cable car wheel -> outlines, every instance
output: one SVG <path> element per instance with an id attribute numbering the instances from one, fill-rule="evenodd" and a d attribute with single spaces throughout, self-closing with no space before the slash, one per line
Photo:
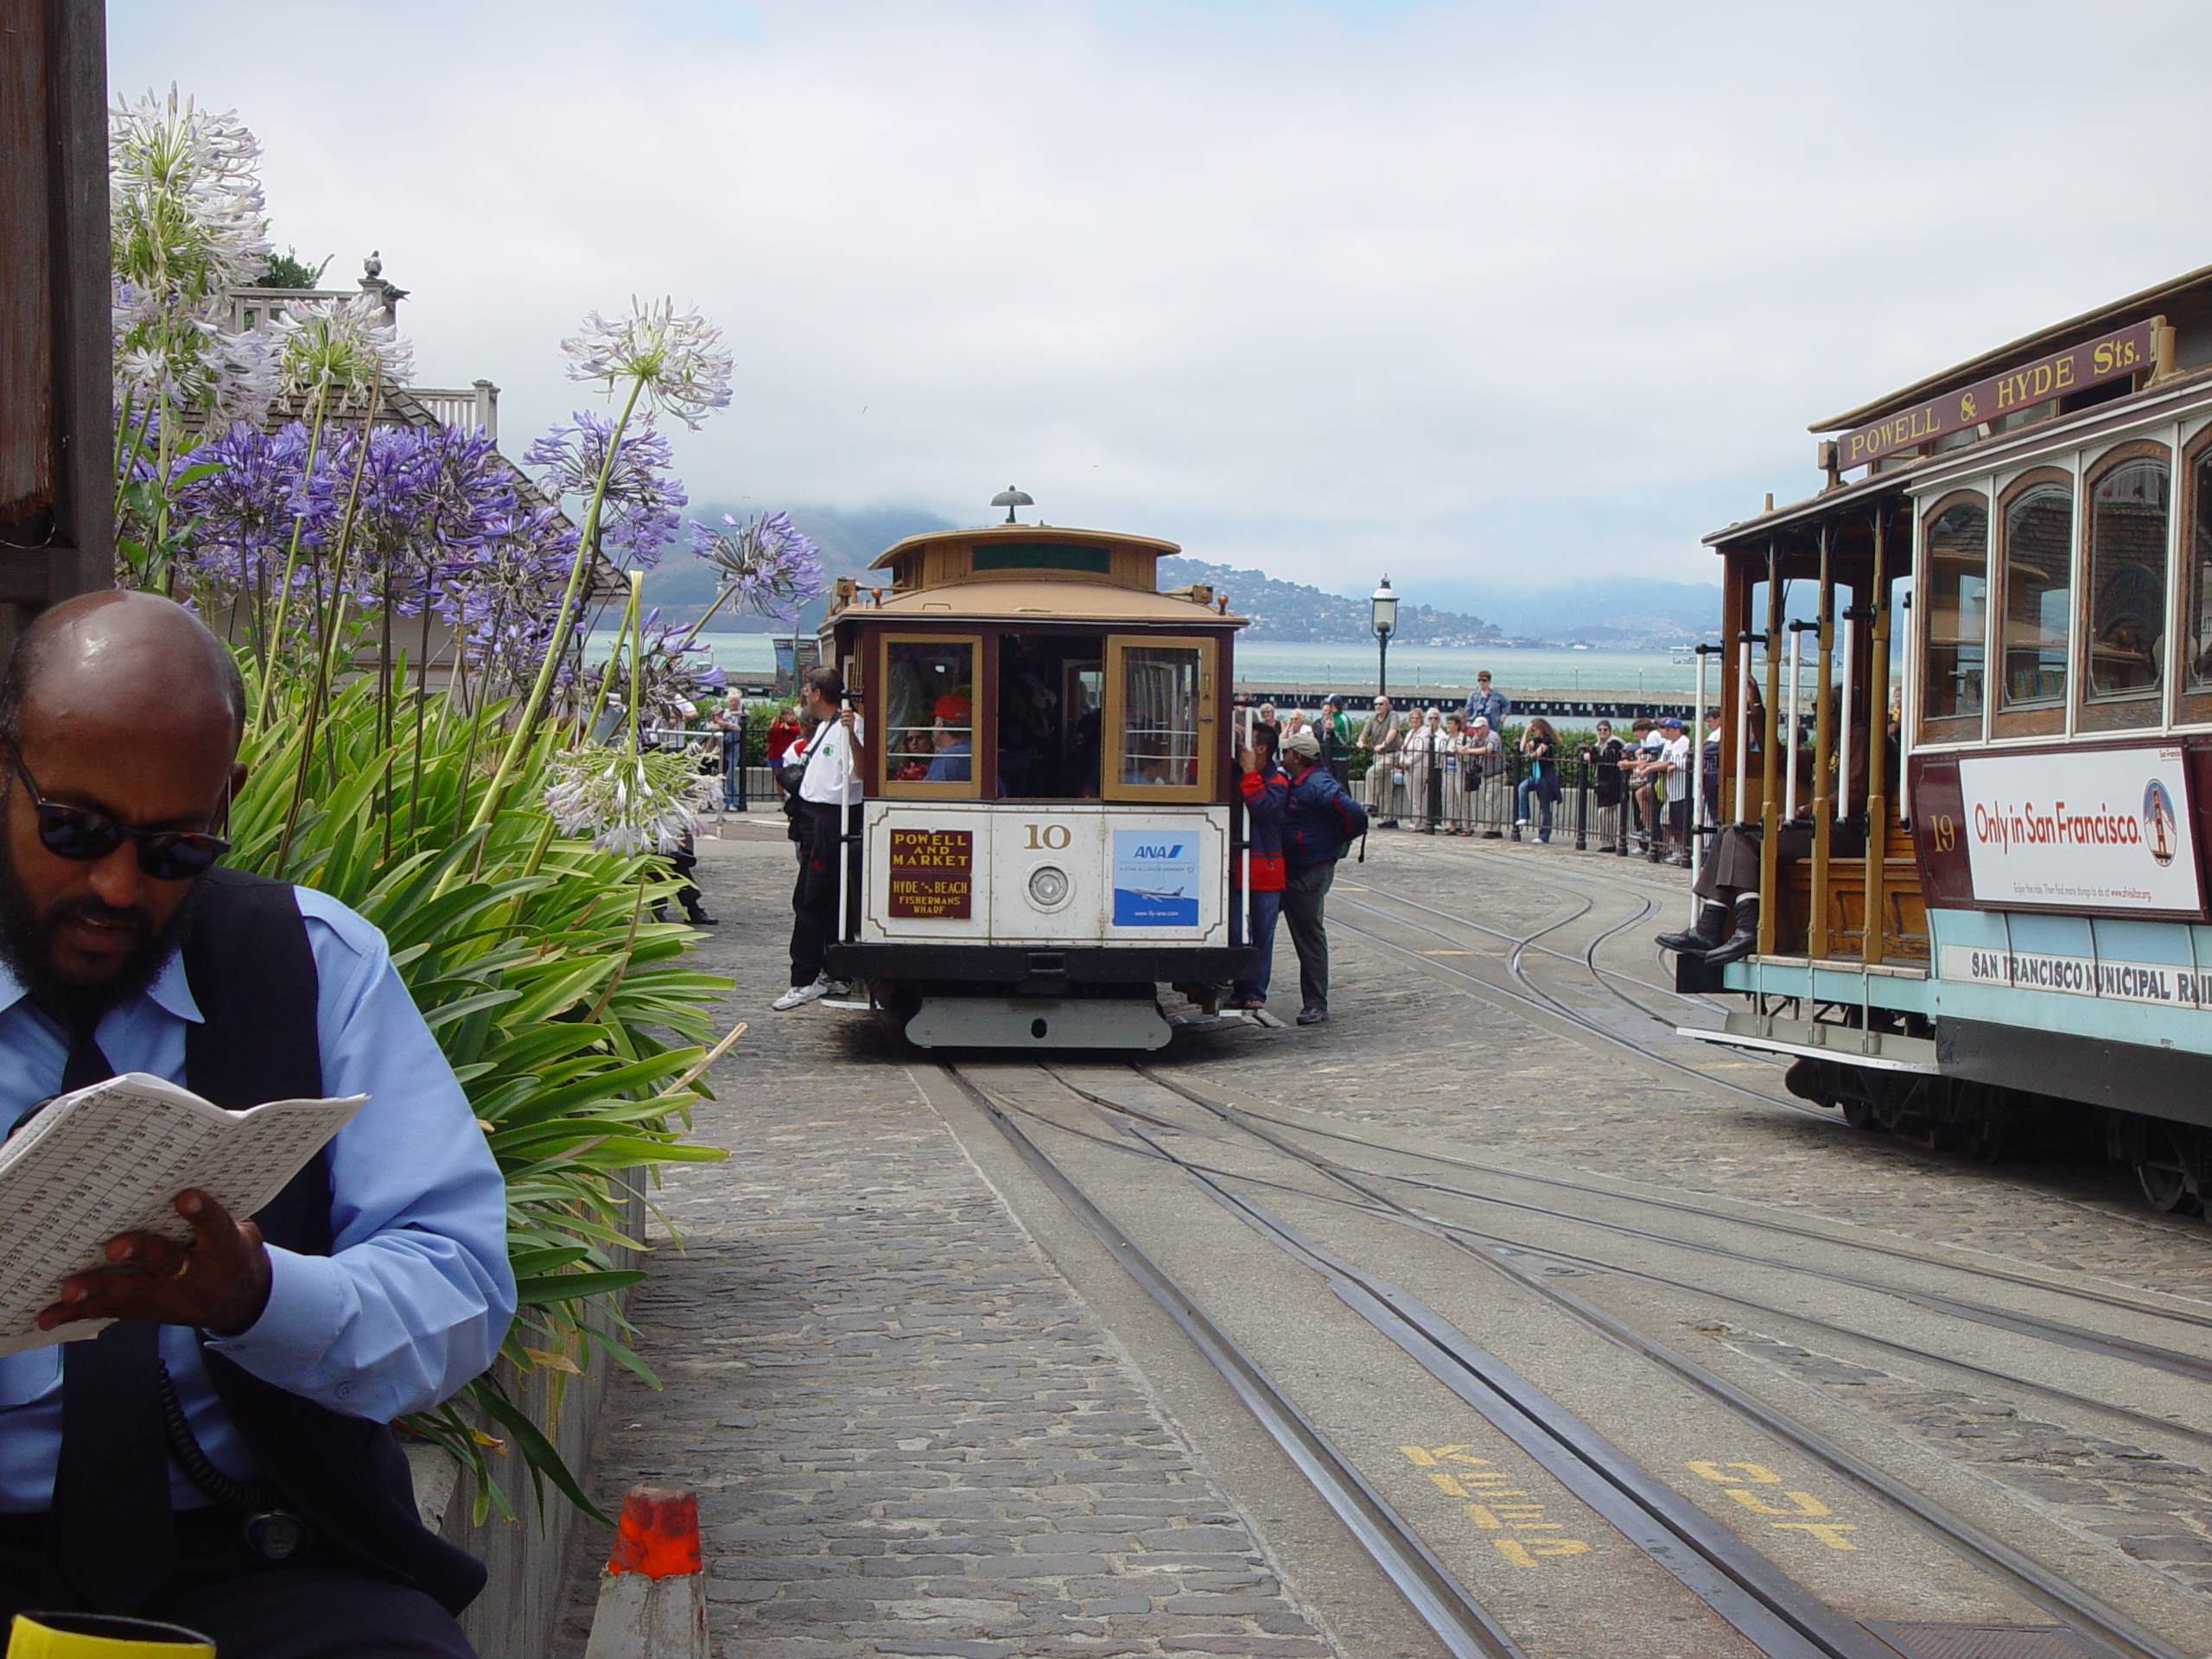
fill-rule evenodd
<path id="1" fill-rule="evenodd" d="M 2133 1166 L 2145 1202 L 2157 1211 L 2181 1215 L 2200 1214 L 2202 1207 L 2196 1175 L 2183 1151 L 2175 1126 L 2162 1120 L 2146 1120 L 2142 1128 L 2142 1144 Z"/>

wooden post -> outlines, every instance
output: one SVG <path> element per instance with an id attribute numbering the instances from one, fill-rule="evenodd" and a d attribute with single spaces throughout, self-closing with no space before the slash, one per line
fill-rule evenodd
<path id="1" fill-rule="evenodd" d="M 103 0 L 0 0 L 0 658 L 31 616 L 56 600 L 112 583 L 112 470 L 105 17 Z"/>
<path id="2" fill-rule="evenodd" d="M 1783 614 L 1782 591 L 1777 543 L 1770 538 L 1767 554 L 1767 615 L 1765 631 L 1766 668 L 1762 739 L 1763 747 L 1760 876 L 1760 909 L 1757 947 L 1761 955 L 1772 955 L 1776 938 L 1779 832 L 1780 829 L 1777 720 L 1780 691 L 1780 633 Z"/>
<path id="3" fill-rule="evenodd" d="M 1885 562 L 1886 503 L 1878 503 L 1873 511 L 1872 579 L 1869 595 L 1871 647 L 1866 702 L 1868 731 L 1865 753 L 1867 770 L 1864 938 L 1861 961 L 1869 964 L 1880 963 L 1884 957 L 1883 889 L 1888 836 L 1887 806 L 1884 789 L 1887 741 L 1887 699 L 1891 612 Z"/>
<path id="4" fill-rule="evenodd" d="M 1834 755 L 1831 702 L 1834 629 L 1830 522 L 1824 518 L 1820 525 L 1816 707 L 1813 794 L 1813 844 L 1809 891 L 1808 957 L 1815 961 L 1825 959 L 1829 952 L 1828 901 L 1829 861 L 1834 812 L 1828 774 Z"/>
<path id="5" fill-rule="evenodd" d="M 1738 756 L 1746 738 L 1743 728 L 1742 700 L 1738 693 L 1738 654 L 1745 649 L 1740 637 L 1747 627 L 1745 560 L 1732 554 L 1725 563 L 1722 629 L 1721 686 L 1718 695 L 1725 703 L 1732 697 L 1737 706 L 1733 711 L 1724 715 L 1721 730 L 1720 780 L 1721 798 L 1715 821 L 1721 823 L 1741 823 L 1744 815 L 1740 791 L 1733 787 Z"/>

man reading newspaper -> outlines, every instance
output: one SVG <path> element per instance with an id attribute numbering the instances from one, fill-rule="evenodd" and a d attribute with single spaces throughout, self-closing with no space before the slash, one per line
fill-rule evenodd
<path id="1" fill-rule="evenodd" d="M 190 1189 L 175 1197 L 190 1242 L 129 1233 L 107 1243 L 105 1264 L 57 1284 L 41 1326 L 112 1319 L 98 1336 L 0 1357 L 0 1618 L 22 1609 L 86 1609 L 171 1621 L 212 1636 L 226 1659 L 259 1656 L 469 1655 L 454 1617 L 482 1586 L 483 1568 L 419 1525 L 390 1419 L 443 1400 L 490 1363 L 513 1311 L 501 1179 L 460 1087 L 369 924 L 326 896 L 221 868 L 245 700 L 230 653 L 186 610 L 154 595 L 103 592 L 56 606 L 26 631 L 0 681 L 0 1128 L 20 1126 L 45 1099 L 124 1071 L 151 1072 L 232 1109 L 276 1099 L 365 1094 L 369 1101 L 273 1202 L 249 1220 Z"/>

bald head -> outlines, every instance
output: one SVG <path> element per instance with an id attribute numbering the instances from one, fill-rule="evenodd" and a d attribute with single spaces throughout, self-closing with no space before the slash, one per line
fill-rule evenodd
<path id="1" fill-rule="evenodd" d="M 72 598 L 43 612 L 21 636 L 0 683 L 0 737 L 21 746 L 29 725 L 37 724 L 65 740 L 75 730 L 115 724 L 147 727 L 203 741 L 217 734 L 233 751 L 245 723 L 243 684 L 232 654 L 194 614 L 166 598 L 137 592 L 110 590 Z"/>

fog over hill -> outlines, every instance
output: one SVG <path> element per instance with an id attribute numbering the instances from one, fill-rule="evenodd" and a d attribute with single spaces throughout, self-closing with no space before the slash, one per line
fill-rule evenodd
<path id="1" fill-rule="evenodd" d="M 1467 583 L 1430 584 L 1424 591 L 1439 604 L 1478 607 L 1501 627 L 1516 637 L 1566 643 L 1668 646 L 1698 639 L 1717 639 L 1720 622 L 1721 591 L 1718 584 L 1672 582 L 1629 575 L 1581 578 L 1544 588 L 1495 588 Z"/>
<path id="2" fill-rule="evenodd" d="M 1718 586 L 1625 577 L 1579 580 L 1548 588 L 1493 589 L 1474 583 L 1425 583 L 1402 589 L 1397 642 L 1408 645 L 1452 645 L 1505 639 L 1663 645 L 1713 633 L 1720 613 Z M 1232 610 L 1253 619 L 1247 639 L 1288 643 L 1351 644 L 1370 639 L 1368 589 L 1350 595 L 1198 558 L 1176 556 L 1160 563 L 1163 588 L 1204 582 L 1228 594 Z M 856 510 L 800 505 L 789 509 L 794 523 L 818 544 L 828 575 L 868 580 L 868 566 L 884 549 L 908 536 L 956 527 L 952 521 L 922 509 L 894 505 Z M 660 607 L 663 621 L 689 621 L 710 602 L 716 587 L 713 571 L 690 555 L 688 538 L 671 544 L 644 586 L 646 603 Z M 785 632 L 787 622 L 725 610 L 712 618 L 708 632 Z M 741 517 L 754 508 L 707 502 L 685 517 L 718 524 L 724 511 Z M 811 633 L 824 607 L 817 601 L 800 620 L 801 631 Z"/>

